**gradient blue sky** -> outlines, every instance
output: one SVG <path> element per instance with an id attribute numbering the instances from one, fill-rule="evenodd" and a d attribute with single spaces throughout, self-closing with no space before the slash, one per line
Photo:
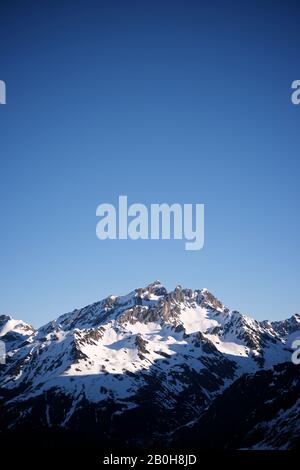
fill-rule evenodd
<path id="1" fill-rule="evenodd" d="M 181 285 L 194 288 L 207 287 L 227 305 L 261 319 L 281 319 L 300 310 L 299 255 L 299 140 L 300 108 L 291 104 L 291 81 L 300 78 L 299 41 L 299 3 L 288 1 L 99 1 L 0 1 L 0 78 L 7 82 L 7 106 L 0 106 L 0 199 L 1 221 L 0 266 L 0 312 L 12 314 L 38 326 L 64 312 L 88 304 L 112 293 L 121 294 L 159 278 L 169 288 Z M 95 234 L 97 205 L 102 202 L 116 203 L 119 194 L 127 194 L 131 203 L 204 203 L 206 207 L 205 248 L 198 252 L 186 252 L 182 241 L 99 241 Z"/>

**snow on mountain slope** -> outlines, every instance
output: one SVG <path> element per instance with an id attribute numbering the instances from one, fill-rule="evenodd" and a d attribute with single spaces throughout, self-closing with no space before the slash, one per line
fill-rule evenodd
<path id="1" fill-rule="evenodd" d="M 0 315 L 0 339 L 6 343 L 6 352 L 17 348 L 34 332 L 34 328 L 30 325 L 26 323 L 21 320 L 14 320 L 11 316 L 5 315 Z"/>
<path id="2" fill-rule="evenodd" d="M 34 329 L 29 325 L 21 320 L 16 320 L 9 316 L 5 315 L 1 315 L 0 318 L 0 337 L 2 337 L 6 335 L 10 332 L 15 332 L 20 334 L 24 336 L 28 336 L 33 333 Z"/>
<path id="3" fill-rule="evenodd" d="M 144 288 L 139 288 L 124 296 L 110 296 L 103 300 L 65 314 L 35 331 L 27 325 L 9 319 L 3 322 L 2 331 L 5 342 L 10 331 L 20 334 L 27 332 L 22 342 L 9 353 L 7 363 L 0 376 L 0 401 L 5 410 L 2 429 L 15 428 L 26 425 L 40 427 L 53 425 L 73 428 L 82 424 L 82 409 L 91 414 L 90 419 L 94 426 L 100 426 L 97 416 L 107 414 L 109 423 L 113 416 L 119 423 L 116 429 L 126 426 L 126 420 L 136 420 L 136 432 L 145 425 L 140 418 L 141 412 L 149 414 L 149 427 L 154 433 L 167 427 L 181 425 L 203 412 L 211 402 L 243 374 L 269 368 L 275 364 L 291 361 L 290 336 L 297 334 L 299 316 L 284 322 L 258 322 L 236 311 L 230 311 L 206 289 L 198 290 L 184 289 L 179 286 L 169 293 L 158 280 Z M 155 411 L 148 410 L 149 402 Z"/>

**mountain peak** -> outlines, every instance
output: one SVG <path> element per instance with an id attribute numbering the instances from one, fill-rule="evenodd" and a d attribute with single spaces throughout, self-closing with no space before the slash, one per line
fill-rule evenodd
<path id="1" fill-rule="evenodd" d="M 160 280 L 156 280 L 154 281 L 147 286 L 148 288 L 158 286 L 162 286 L 162 284 Z"/>
<path id="2" fill-rule="evenodd" d="M 0 325 L 3 324 L 8 321 L 13 319 L 12 316 L 4 314 L 0 315 Z"/>
<path id="3" fill-rule="evenodd" d="M 123 296 L 109 296 L 92 304 L 62 315 L 35 332 L 29 325 L 7 316 L 0 316 L 0 336 L 7 344 L 7 361 L 0 371 L 0 389 L 10 398 L 5 404 L 6 417 L 1 421 L 16 429 L 30 418 L 30 427 L 52 422 L 59 427 L 76 427 L 82 408 L 93 411 L 89 418 L 93 426 L 104 421 L 96 416 L 107 416 L 109 422 L 113 411 L 132 420 L 130 410 L 156 402 L 167 414 L 166 425 L 168 429 L 178 427 L 177 417 L 172 423 L 174 407 L 184 408 L 186 422 L 190 422 L 200 413 L 220 394 L 243 375 L 269 368 L 275 364 L 290 361 L 291 353 L 289 347 L 291 335 L 300 329 L 300 316 L 296 314 L 288 320 L 276 323 L 258 322 L 236 311 L 230 311 L 206 288 L 193 290 L 177 286 L 169 293 L 160 281 L 156 280 L 145 287 L 138 288 Z M 150 417 L 155 420 L 158 415 L 154 410 Z"/>
<path id="4" fill-rule="evenodd" d="M 140 288 L 136 289 L 137 294 L 138 293 L 142 292 L 143 293 L 147 293 L 152 294 L 158 296 L 166 295 L 167 294 L 167 290 L 159 280 L 155 280 L 155 281 L 151 283 L 144 288 Z"/>
<path id="5" fill-rule="evenodd" d="M 15 320 L 12 316 L 8 315 L 0 315 L 0 338 L 6 343 L 6 347 L 7 351 L 9 351 L 18 348 L 27 338 L 33 334 L 35 330 L 32 326 L 21 320 Z"/>

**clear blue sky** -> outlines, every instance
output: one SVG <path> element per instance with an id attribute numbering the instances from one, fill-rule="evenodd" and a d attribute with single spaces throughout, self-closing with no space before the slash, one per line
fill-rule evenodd
<path id="1" fill-rule="evenodd" d="M 0 206 L 1 214 L 0 263 L 0 312 L 14 315 L 38 326 L 66 311 L 88 304 L 112 293 L 121 294 L 159 278 L 169 289 L 178 285 L 195 288 L 207 287 L 227 305 L 261 319 L 280 319 L 300 311 L 299 268 L 300 255 L 299 244 L 299 142 L 300 108 L 290 103 L 291 81 L 300 79 L 299 30 L 299 3 L 288 1 L 132 1 L 61 1 L 2 1 L 0 9 L 0 78 L 7 82 L 7 106 L 0 106 Z M 183 241 L 101 241 L 96 238 L 96 206 L 102 202 L 116 203 L 119 194 L 128 194 L 129 202 L 154 203 L 204 203 L 206 207 L 205 248 L 198 252 L 186 252 Z"/>

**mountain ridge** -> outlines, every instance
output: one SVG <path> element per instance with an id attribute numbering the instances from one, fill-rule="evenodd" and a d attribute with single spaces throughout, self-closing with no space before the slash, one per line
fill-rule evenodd
<path id="1" fill-rule="evenodd" d="M 36 427 L 41 429 L 56 428 L 67 430 L 81 430 L 89 416 L 89 427 L 94 433 L 138 445 L 149 445 L 168 433 L 190 422 L 196 422 L 206 410 L 236 382 L 247 374 L 256 374 L 282 364 L 291 363 L 291 342 L 300 331 L 300 317 L 297 313 L 289 319 L 280 322 L 258 321 L 235 310 L 231 310 L 206 289 L 187 289 L 180 286 L 169 292 L 158 280 L 145 287 L 136 289 L 124 296 L 111 296 L 82 308 L 64 314 L 36 330 L 22 322 L 21 327 L 27 330 L 21 341 L 11 344 L 8 350 L 6 365 L 0 368 L 0 403 L 4 410 L 0 432 Z M 144 431 L 145 418 L 148 424 L 148 432 Z"/>

